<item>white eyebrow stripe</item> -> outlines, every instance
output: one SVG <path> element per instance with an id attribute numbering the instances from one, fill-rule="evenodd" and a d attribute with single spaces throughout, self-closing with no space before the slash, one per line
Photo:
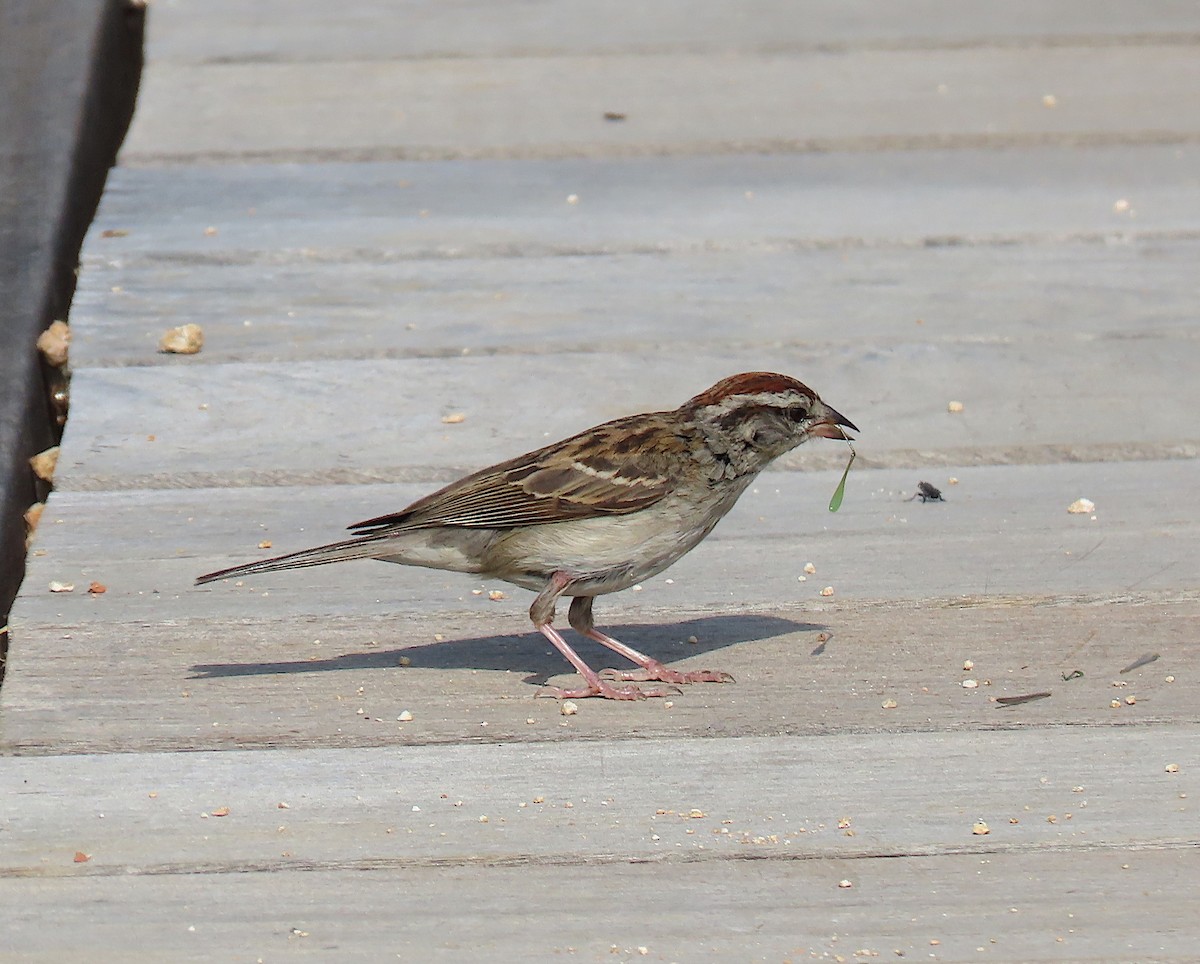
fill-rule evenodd
<path id="1" fill-rule="evenodd" d="M 789 391 L 787 392 L 762 392 L 751 394 L 732 395 L 723 399 L 718 403 L 707 407 L 719 414 L 723 414 L 746 405 L 762 405 L 786 408 L 804 400 L 804 396 L 797 392 Z"/>

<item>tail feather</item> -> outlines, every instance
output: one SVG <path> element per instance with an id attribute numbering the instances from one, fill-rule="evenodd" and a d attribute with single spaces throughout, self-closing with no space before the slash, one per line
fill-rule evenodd
<path id="1" fill-rule="evenodd" d="M 380 554 L 382 539 L 376 535 L 350 539 L 208 573 L 197 577 L 194 584 L 199 585 L 229 578 L 285 570 L 310 567 L 348 560 L 373 557 Z"/>

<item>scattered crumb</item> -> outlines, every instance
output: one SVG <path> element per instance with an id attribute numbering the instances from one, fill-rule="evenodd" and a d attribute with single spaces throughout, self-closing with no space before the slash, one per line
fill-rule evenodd
<path id="1" fill-rule="evenodd" d="M 32 535 L 36 530 L 45 507 L 45 503 L 41 502 L 35 502 L 24 512 L 24 520 L 26 524 L 28 534 Z"/>
<path id="2" fill-rule="evenodd" d="M 674 704 L 673 700 L 665 700 L 663 704 L 665 709 L 669 709 L 673 708 Z"/>
<path id="3" fill-rule="evenodd" d="M 58 446 L 54 446 L 29 458 L 29 463 L 35 474 L 44 481 L 52 483 L 56 469 L 60 450 Z"/>
<path id="4" fill-rule="evenodd" d="M 214 817 L 221 817 L 228 816 L 232 810 L 227 806 L 223 806 L 210 811 L 210 815 Z"/>
<path id="5" fill-rule="evenodd" d="M 403 710 L 397 718 L 397 721 L 402 722 L 409 722 L 413 720 L 414 716 L 412 712 L 408 710 Z"/>
<path id="6" fill-rule="evenodd" d="M 107 587 L 103 584 L 93 580 L 89 585 L 87 590 L 88 594 L 97 595 L 103 594 L 107 591 Z"/>
<path id="7" fill-rule="evenodd" d="M 489 817 L 486 815 L 482 815 L 478 818 L 478 822 L 484 824 L 489 823 Z"/>
<path id="8" fill-rule="evenodd" d="M 887 699 L 882 702 L 881 707 L 885 709 L 894 709 L 898 707 L 897 701 L 893 699 Z"/>
<path id="9" fill-rule="evenodd" d="M 948 485 L 955 485 L 959 484 L 959 479 L 956 477 L 950 477 L 946 480 Z"/>
<path id="10" fill-rule="evenodd" d="M 1130 207 L 1130 200 L 1122 198 L 1114 202 L 1113 207 L 1114 213 L 1125 213 L 1129 211 Z"/>
<path id="11" fill-rule="evenodd" d="M 207 226 L 203 232 L 204 236 L 209 236 L 207 237 L 215 236 L 219 233 L 217 228 L 214 226 Z"/>
<path id="12" fill-rule="evenodd" d="M 159 353 L 194 354 L 200 352 L 204 343 L 204 336 L 202 328 L 193 322 L 184 325 L 168 329 L 159 341 Z"/>
<path id="13" fill-rule="evenodd" d="M 1130 695 L 1125 698 L 1124 702 L 1128 705 L 1135 705 L 1137 700 L 1136 695 Z"/>
<path id="14" fill-rule="evenodd" d="M 1047 108 L 1053 108 L 1057 106 L 1057 99 L 1055 95 L 1051 94 L 1045 94 L 1042 98 L 1042 105 Z"/>
<path id="15" fill-rule="evenodd" d="M 1111 708 L 1120 708 L 1121 704 L 1120 700 L 1113 699 L 1115 700 L 1111 700 L 1110 705 Z"/>
<path id="16" fill-rule="evenodd" d="M 457 412 L 448 414 L 442 417 L 440 421 L 444 424 L 459 424 L 465 421 L 466 415 L 461 412 Z"/>
<path id="17" fill-rule="evenodd" d="M 532 797 L 532 802 L 536 804 L 540 804 L 544 803 L 545 797 L 540 795 Z"/>
<path id="18" fill-rule="evenodd" d="M 277 803 L 277 809 L 290 809 L 290 805 L 285 802 L 281 801 Z"/>
<path id="19" fill-rule="evenodd" d="M 626 120 L 627 115 L 623 112 L 613 111 L 605 111 L 603 114 L 603 119 L 612 122 L 620 122 Z M 645 953 L 644 949 L 639 948 L 640 952 Z"/>
<path id="20" fill-rule="evenodd" d="M 411 666 L 412 661 L 410 657 L 404 656 L 399 656 L 397 659 L 397 665 L 402 667 L 406 667 Z"/>
<path id="21" fill-rule="evenodd" d="M 1166 773 L 1175 773 L 1179 772 L 1179 765 L 1175 763 L 1171 763 L 1166 765 L 1164 769 Z"/>
<path id="22" fill-rule="evenodd" d="M 834 590 L 832 586 L 827 586 L 820 590 L 820 595 L 824 597 L 829 597 L 834 595 Z"/>
<path id="23" fill-rule="evenodd" d="M 699 641 L 697 636 L 691 634 L 687 639 L 687 643 L 694 645 L 698 644 Z"/>
<path id="24" fill-rule="evenodd" d="M 973 689 L 978 687 L 979 685 L 978 681 L 974 679 L 966 679 L 961 682 L 961 687 L 968 689 Z"/>
<path id="25" fill-rule="evenodd" d="M 84 863 L 90 861 L 91 855 L 80 851 L 76 851 L 73 860 L 74 863 Z"/>
<path id="26" fill-rule="evenodd" d="M 125 237 L 129 235 L 129 231 L 125 229 L 114 228 L 112 229 L 106 229 L 101 232 L 101 237 L 107 239 Z"/>
<path id="27" fill-rule="evenodd" d="M 817 571 L 815 565 L 810 562 L 803 567 L 803 571 L 808 574 L 813 574 Z"/>
<path id="28" fill-rule="evenodd" d="M 990 829 L 987 824 L 987 823 L 981 820 L 975 823 L 972 828 L 972 833 L 975 835 L 986 835 L 990 833 Z"/>
<path id="29" fill-rule="evenodd" d="M 506 594 L 501 590 L 492 590 L 487 593 L 489 600 L 494 601 L 499 601 L 506 598 Z"/>
<path id="30" fill-rule="evenodd" d="M 69 346 L 71 335 L 69 327 L 64 321 L 56 320 L 44 331 L 39 336 L 35 345 L 49 364 L 54 367 L 62 367 L 68 359 Z"/>
<path id="31" fill-rule="evenodd" d="M 854 887 L 851 881 L 847 879 L 843 879 L 838 882 L 837 886 L 842 889 L 848 889 Z"/>
<path id="32" fill-rule="evenodd" d="M 1071 514 L 1091 514 L 1095 509 L 1095 503 L 1083 497 L 1068 505 L 1067 512 Z"/>
<path id="33" fill-rule="evenodd" d="M 564 716 L 576 715 L 578 711 L 577 704 L 569 700 L 565 700 L 560 707 L 560 713 Z"/>
<path id="34" fill-rule="evenodd" d="M 273 544 L 271 540 L 263 540 L 257 545 L 261 549 L 268 549 L 272 548 Z"/>
<path id="35" fill-rule="evenodd" d="M 969 671 L 974 668 L 974 664 L 972 660 L 969 659 L 964 661 L 962 667 L 963 671 Z"/>
<path id="36" fill-rule="evenodd" d="M 964 406 L 961 401 L 953 400 L 947 403 L 947 411 L 950 413 L 960 413 L 964 411 Z"/>
<path id="37" fill-rule="evenodd" d="M 525 721 L 527 725 L 533 725 L 537 722 L 535 718 L 527 718 Z"/>
<path id="38" fill-rule="evenodd" d="M 69 583 L 58 581 L 51 581 L 49 584 L 49 591 L 52 593 L 66 593 L 73 592 L 75 587 L 73 583 Z"/>
<path id="39" fill-rule="evenodd" d="M 569 194 L 566 199 L 566 202 L 571 205 L 576 205 L 579 201 L 579 196 L 576 194 Z"/>

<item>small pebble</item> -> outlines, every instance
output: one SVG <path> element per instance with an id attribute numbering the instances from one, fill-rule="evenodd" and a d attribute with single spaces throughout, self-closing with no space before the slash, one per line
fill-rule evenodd
<path id="1" fill-rule="evenodd" d="M 193 354 L 200 352 L 204 344 L 204 336 L 202 328 L 198 324 L 190 323 L 181 326 L 168 329 L 160 340 L 158 349 L 160 353 Z"/>

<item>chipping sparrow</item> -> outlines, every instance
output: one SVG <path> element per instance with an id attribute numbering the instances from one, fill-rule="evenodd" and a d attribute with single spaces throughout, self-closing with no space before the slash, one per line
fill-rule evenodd
<path id="1" fill-rule="evenodd" d="M 537 592 L 529 613 L 534 625 L 576 669 L 586 684 L 577 690 L 547 687 L 543 692 L 560 698 L 594 696 L 628 700 L 668 694 L 669 690 L 614 685 L 609 681 L 683 683 L 732 680 L 727 674 L 710 671 L 677 672 L 593 628 L 593 597 L 622 590 L 663 571 L 701 541 L 769 462 L 814 436 L 849 440 L 842 428 L 858 429 L 799 381 L 779 374 L 753 372 L 729 376 L 675 410 L 627 416 L 589 429 L 570 438 L 468 475 L 402 510 L 353 525 L 354 538 L 199 576 L 196 583 L 362 558 L 491 576 Z M 572 628 L 638 664 L 637 671 L 595 673 L 552 626 L 557 599 L 572 596 L 568 619 Z"/>

